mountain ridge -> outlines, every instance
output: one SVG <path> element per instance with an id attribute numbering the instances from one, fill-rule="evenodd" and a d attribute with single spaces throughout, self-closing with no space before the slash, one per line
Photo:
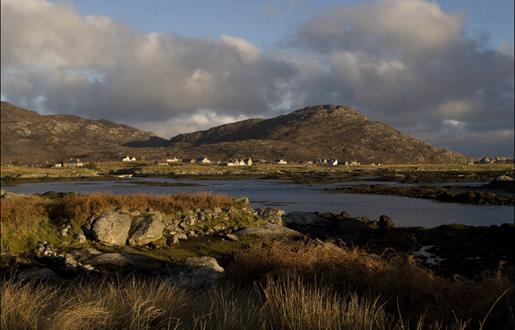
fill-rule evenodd
<path id="1" fill-rule="evenodd" d="M 364 164 L 371 163 L 459 163 L 468 161 L 467 157 L 457 153 L 433 146 L 419 139 L 409 136 L 386 124 L 370 120 L 352 107 L 329 104 L 305 107 L 290 113 L 266 119 L 252 118 L 210 128 L 202 131 L 180 134 L 168 140 L 160 138 L 151 132 L 143 131 L 125 124 L 119 124 L 105 119 L 93 120 L 73 115 L 43 115 L 2 101 L 1 105 L 2 145 L 1 155 L 3 164 L 8 161 L 31 162 L 53 161 L 78 157 L 95 160 L 114 160 L 126 153 L 149 159 L 160 159 L 173 155 L 181 158 L 208 157 L 215 161 L 244 157 L 272 161 L 283 157 L 290 161 L 305 161 L 320 158 L 331 158 L 343 161 L 358 161 Z"/>

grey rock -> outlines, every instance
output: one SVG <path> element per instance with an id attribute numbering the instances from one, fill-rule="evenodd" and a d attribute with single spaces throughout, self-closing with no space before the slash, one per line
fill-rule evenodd
<path id="1" fill-rule="evenodd" d="M 83 234 L 85 233 L 79 232 L 81 233 L 77 233 L 73 235 L 73 239 L 77 241 L 78 243 L 83 244 L 87 241 L 87 239 L 85 235 Z"/>
<path id="2" fill-rule="evenodd" d="M 6 193 L 2 188 L 0 191 L 0 197 L 4 197 L 4 196 Z"/>
<path id="3" fill-rule="evenodd" d="M 163 234 L 164 226 L 162 220 L 162 215 L 159 213 L 151 213 L 133 220 L 129 235 L 128 242 L 131 246 L 142 246 L 147 244 L 158 240 L 162 238 Z"/>
<path id="4" fill-rule="evenodd" d="M 265 225 L 258 227 L 248 227 L 237 230 L 235 234 L 240 237 L 245 237 L 268 238 L 291 238 L 302 237 L 303 235 L 296 231 L 280 225 L 270 223 L 266 223 Z"/>
<path id="5" fill-rule="evenodd" d="M 120 253 L 105 253 L 91 257 L 88 263 L 93 266 L 98 267 L 113 267 L 122 268 L 145 269 L 149 269 L 158 268 L 159 264 L 158 260 L 148 257 L 142 255 L 138 255 L 122 252 Z"/>
<path id="6" fill-rule="evenodd" d="M 35 270 L 27 271 L 19 273 L 16 277 L 19 280 L 48 281 L 56 281 L 60 280 L 60 278 L 55 272 L 48 268 L 42 268 Z"/>
<path id="7" fill-rule="evenodd" d="M 91 229 L 94 239 L 105 245 L 110 245 L 121 246 L 125 245 L 131 226 L 131 217 L 129 213 L 122 211 L 107 211 L 100 215 L 94 222 Z"/>
<path id="8" fill-rule="evenodd" d="M 381 215 L 378 222 L 379 228 L 394 228 L 395 226 L 394 221 L 389 216 L 385 215 Z"/>
<path id="9" fill-rule="evenodd" d="M 271 223 L 281 225 L 283 224 L 282 216 L 285 214 L 284 210 L 275 208 L 257 208 L 256 211 L 257 215 L 264 220 Z"/>
<path id="10" fill-rule="evenodd" d="M 314 213 L 308 212 L 291 212 L 283 217 L 283 222 L 287 225 L 293 224 L 296 225 L 302 225 L 304 226 L 309 225 L 313 225 L 327 222 L 327 219 L 318 215 Z"/>
<path id="11" fill-rule="evenodd" d="M 183 265 L 184 268 L 180 271 L 178 275 L 172 277 L 171 280 L 180 285 L 187 288 L 206 288 L 216 286 L 217 282 L 221 280 L 224 276 L 224 269 L 220 266 L 215 258 L 209 257 L 196 257 L 194 258 L 188 258 Z"/>

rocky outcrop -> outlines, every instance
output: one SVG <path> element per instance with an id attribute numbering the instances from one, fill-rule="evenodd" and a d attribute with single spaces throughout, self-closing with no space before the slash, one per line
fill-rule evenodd
<path id="1" fill-rule="evenodd" d="M 123 252 L 119 253 L 102 253 L 94 256 L 89 259 L 89 264 L 96 267 L 117 268 L 144 269 L 152 269 L 159 268 L 160 264 L 158 260 L 146 256 L 127 253 Z"/>
<path id="2" fill-rule="evenodd" d="M 243 228 L 235 232 L 236 235 L 242 237 L 250 237 L 266 239 L 275 238 L 299 238 L 303 236 L 302 234 L 294 230 L 281 225 L 271 223 L 267 223 L 262 226 L 256 227 L 249 227 Z"/>
<path id="3" fill-rule="evenodd" d="M 313 225 L 320 223 L 326 222 L 327 220 L 316 213 L 308 212 L 291 212 L 283 217 L 283 222 L 287 225 L 298 225 L 302 226 Z"/>
<path id="4" fill-rule="evenodd" d="M 281 225 L 283 225 L 283 222 L 282 217 L 285 213 L 284 210 L 273 208 L 267 207 L 269 208 L 257 208 L 256 211 L 257 215 L 262 219 L 270 223 Z"/>
<path id="5" fill-rule="evenodd" d="M 130 214 L 125 211 L 108 211 L 103 213 L 94 221 L 91 229 L 94 239 L 105 245 L 110 245 L 121 246 L 125 245 L 131 226 L 132 219 Z"/>
<path id="6" fill-rule="evenodd" d="M 143 246 L 147 244 L 158 240 L 162 238 L 164 226 L 162 220 L 162 214 L 155 212 L 157 213 L 150 213 L 146 215 L 139 217 L 135 218 L 132 223 L 129 235 L 128 241 L 129 245 L 134 246 Z"/>
<path id="7" fill-rule="evenodd" d="M 171 277 L 171 281 L 184 287 L 196 289 L 197 288 L 206 288 L 215 286 L 224 276 L 224 269 L 220 266 L 215 258 L 205 256 L 203 257 L 196 257 L 188 258 L 181 267 L 182 267 L 181 271 L 176 275 Z"/>

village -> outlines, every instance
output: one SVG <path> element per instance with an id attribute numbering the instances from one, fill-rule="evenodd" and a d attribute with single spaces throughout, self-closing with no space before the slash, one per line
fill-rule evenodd
<path id="1" fill-rule="evenodd" d="M 160 166 L 165 166 L 185 164 L 212 165 L 232 167 L 245 166 L 251 166 L 254 164 L 270 164 L 285 165 L 290 164 L 303 165 L 312 165 L 333 167 L 340 166 L 357 166 L 362 164 L 356 160 L 346 161 L 340 161 L 337 159 L 330 159 L 322 158 L 314 160 L 309 160 L 302 162 L 291 162 L 283 158 L 277 159 L 273 161 L 269 161 L 262 159 L 254 160 L 250 157 L 239 158 L 227 160 L 221 160 L 215 161 L 203 156 L 200 157 L 180 159 L 175 157 L 150 161 L 155 165 Z M 91 162 L 84 162 L 79 158 L 63 161 L 54 162 L 51 167 L 58 168 L 63 168 L 86 167 Z M 127 155 L 119 160 L 123 163 L 135 163 L 145 161 L 141 159 L 138 160 L 135 156 Z M 380 166 L 382 163 L 371 163 L 372 166 Z"/>

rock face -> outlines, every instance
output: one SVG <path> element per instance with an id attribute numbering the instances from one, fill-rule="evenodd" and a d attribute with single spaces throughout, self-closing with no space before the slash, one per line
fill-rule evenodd
<path id="1" fill-rule="evenodd" d="M 216 285 L 218 281 L 224 277 L 224 269 L 220 266 L 215 258 L 204 256 L 206 257 L 188 258 L 183 265 L 184 269 L 177 275 L 171 278 L 173 282 L 188 288 L 203 288 L 212 287 Z"/>
<path id="2" fill-rule="evenodd" d="M 105 245 L 110 245 L 121 246 L 125 245 L 131 226 L 131 218 L 130 214 L 124 211 L 107 211 L 100 215 L 94 222 L 91 229 L 94 239 Z"/>
<path id="3" fill-rule="evenodd" d="M 159 213 L 151 213 L 144 216 L 137 218 L 133 220 L 129 235 L 128 243 L 132 246 L 142 246 L 147 244 L 158 240 L 162 238 L 163 234 L 164 226 L 162 220 L 162 215 Z"/>

